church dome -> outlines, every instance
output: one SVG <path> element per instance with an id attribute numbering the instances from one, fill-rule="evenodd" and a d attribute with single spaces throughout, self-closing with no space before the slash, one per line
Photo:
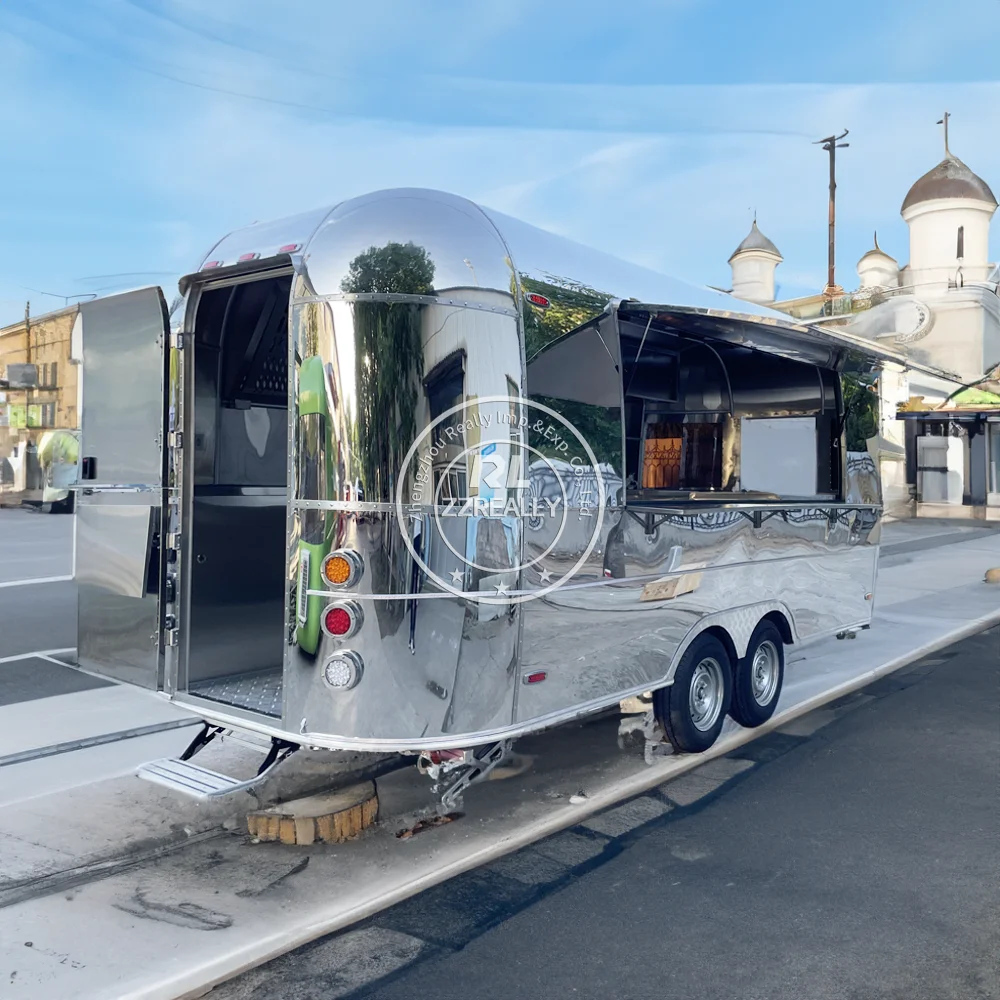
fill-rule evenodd
<path id="1" fill-rule="evenodd" d="M 940 163 L 917 180 L 912 186 L 906 196 L 901 207 L 903 213 L 915 205 L 938 199 L 969 199 L 984 202 L 995 208 L 998 202 L 988 184 L 959 159 L 949 153 Z"/>
<path id="2" fill-rule="evenodd" d="M 775 244 L 760 231 L 754 219 L 750 232 L 733 253 L 729 259 L 730 262 L 740 254 L 746 251 L 762 251 L 775 255 L 778 259 L 783 259 Z"/>
<path id="3" fill-rule="evenodd" d="M 884 260 L 896 264 L 896 260 L 879 246 L 876 233 L 874 239 L 874 244 L 873 248 L 869 250 L 860 258 L 859 263 L 866 261 Z"/>

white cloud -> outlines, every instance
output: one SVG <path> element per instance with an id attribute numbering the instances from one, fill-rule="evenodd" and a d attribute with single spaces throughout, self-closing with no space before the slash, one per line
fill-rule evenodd
<path id="1" fill-rule="evenodd" d="M 23 98 L 0 107 L 2 135 L 30 135 L 30 165 L 8 161 L 0 169 L 7 182 L 0 213 L 18 245 L 0 249 L 0 297 L 15 302 L 22 285 L 84 291 L 73 283 L 81 274 L 185 270 L 223 233 L 256 220 L 280 217 L 384 186 L 429 186 L 451 190 L 537 224 L 689 280 L 728 286 L 727 257 L 749 228 L 751 211 L 786 256 L 777 278 L 787 292 L 815 290 L 826 280 L 826 155 L 810 141 L 848 126 L 851 145 L 838 160 L 839 276 L 846 285 L 877 227 L 883 247 L 904 262 L 908 253 L 898 208 L 910 183 L 941 158 L 941 139 L 934 123 L 946 106 L 953 112 L 953 149 L 1000 191 L 1000 150 L 994 136 L 999 84 L 644 86 L 515 82 L 416 73 L 390 90 L 386 61 L 425 15 L 416 5 L 336 5 L 342 17 L 320 16 L 303 30 L 301 2 L 286 5 L 280 20 L 255 21 L 269 5 L 218 0 L 207 15 L 200 1 L 159 6 L 202 33 L 158 21 L 158 46 L 149 34 L 149 15 L 136 4 L 128 17 L 106 24 L 93 21 L 77 39 L 74 21 L 57 32 L 34 25 L 24 29 L 42 48 L 0 34 L 0 84 Z M 455 33 L 468 38 L 532 21 L 523 5 L 455 6 Z M 59 60 L 88 59 L 92 39 L 114 77 L 78 90 L 52 72 Z M 334 115 L 262 103 L 186 86 L 133 68 L 137 64 L 200 84 L 351 112 Z M 372 19 L 393 13 L 384 38 L 372 39 Z M 211 39 L 236 32 L 237 46 L 221 46 Z M 287 51 L 284 63 L 254 50 Z M 315 73 L 290 70 L 298 58 Z"/>

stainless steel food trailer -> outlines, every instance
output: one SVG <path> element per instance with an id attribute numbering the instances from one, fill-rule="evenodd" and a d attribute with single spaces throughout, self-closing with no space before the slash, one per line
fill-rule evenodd
<path id="1" fill-rule="evenodd" d="M 465 781 L 490 769 L 511 740 L 651 692 L 654 714 L 676 749 L 691 752 L 711 746 L 728 714 L 749 727 L 770 718 L 781 690 L 784 646 L 865 628 L 871 620 L 881 519 L 877 482 L 858 494 L 845 450 L 841 371 L 906 360 L 893 350 L 647 271 L 443 192 L 388 190 L 227 235 L 183 281 L 171 308 L 156 287 L 83 303 L 82 432 L 76 557 L 81 668 L 157 691 L 205 719 L 205 729 L 180 760 L 151 762 L 142 775 L 197 795 L 221 794 L 251 784 L 199 768 L 189 760 L 213 735 L 234 729 L 272 741 L 263 770 L 298 747 L 423 754 L 426 765 Z"/>

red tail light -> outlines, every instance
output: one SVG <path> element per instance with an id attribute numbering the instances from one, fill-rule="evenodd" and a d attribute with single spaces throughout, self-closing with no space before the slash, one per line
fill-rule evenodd
<path id="1" fill-rule="evenodd" d="M 545 310 L 550 306 L 550 300 L 546 297 L 537 293 L 528 293 L 525 297 L 530 304 L 540 309 Z"/>
<path id="2" fill-rule="evenodd" d="M 321 621 L 321 625 L 325 634 L 331 638 L 338 639 L 346 639 L 357 633 L 363 623 L 363 613 L 360 606 L 352 601 L 343 601 L 330 604 L 324 609 Z"/>
<path id="3" fill-rule="evenodd" d="M 327 611 L 325 619 L 326 628 L 331 635 L 338 636 L 344 636 L 349 632 L 352 623 L 350 615 L 345 609 L 338 607 L 334 607 Z"/>

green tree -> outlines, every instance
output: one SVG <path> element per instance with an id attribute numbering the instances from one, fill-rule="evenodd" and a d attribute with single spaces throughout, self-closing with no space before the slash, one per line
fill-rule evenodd
<path id="1" fill-rule="evenodd" d="M 357 301 L 354 306 L 357 406 L 357 452 L 366 499 L 377 501 L 391 500 L 404 455 L 415 436 L 415 414 L 424 367 L 420 326 L 421 304 L 412 302 Z M 353 259 L 341 286 L 347 294 L 433 295 L 434 265 L 425 249 L 412 243 L 390 242 L 381 247 L 371 247 Z"/>
<path id="2" fill-rule="evenodd" d="M 867 440 L 878 434 L 879 418 L 879 402 L 877 392 L 877 375 L 855 375 L 843 374 L 842 379 L 842 390 L 846 415 L 845 427 L 848 451 L 863 452 L 867 447 Z"/>
<path id="3" fill-rule="evenodd" d="M 540 294 L 549 300 L 550 306 L 543 311 L 529 305 L 524 309 L 525 346 L 526 356 L 529 360 L 542 348 L 554 340 L 592 319 L 603 311 L 613 296 L 570 280 L 549 276 L 549 281 L 542 281 L 521 274 L 521 284 L 524 292 Z"/>
<path id="4" fill-rule="evenodd" d="M 549 344 L 601 314 L 614 296 L 577 282 L 549 275 L 547 282 L 521 274 L 523 292 L 539 294 L 549 300 L 549 307 L 543 310 L 527 305 L 524 310 L 525 350 L 528 360 Z M 569 421 L 591 446 L 599 463 L 607 462 L 617 469 L 621 467 L 621 426 L 620 411 L 616 408 L 604 408 L 573 401 L 532 394 L 531 399 L 553 409 Z M 566 459 L 568 455 L 561 452 L 541 434 L 535 432 L 529 427 L 529 442 L 543 454 L 553 458 Z M 580 450 L 578 442 L 570 440 L 573 455 Z"/>

